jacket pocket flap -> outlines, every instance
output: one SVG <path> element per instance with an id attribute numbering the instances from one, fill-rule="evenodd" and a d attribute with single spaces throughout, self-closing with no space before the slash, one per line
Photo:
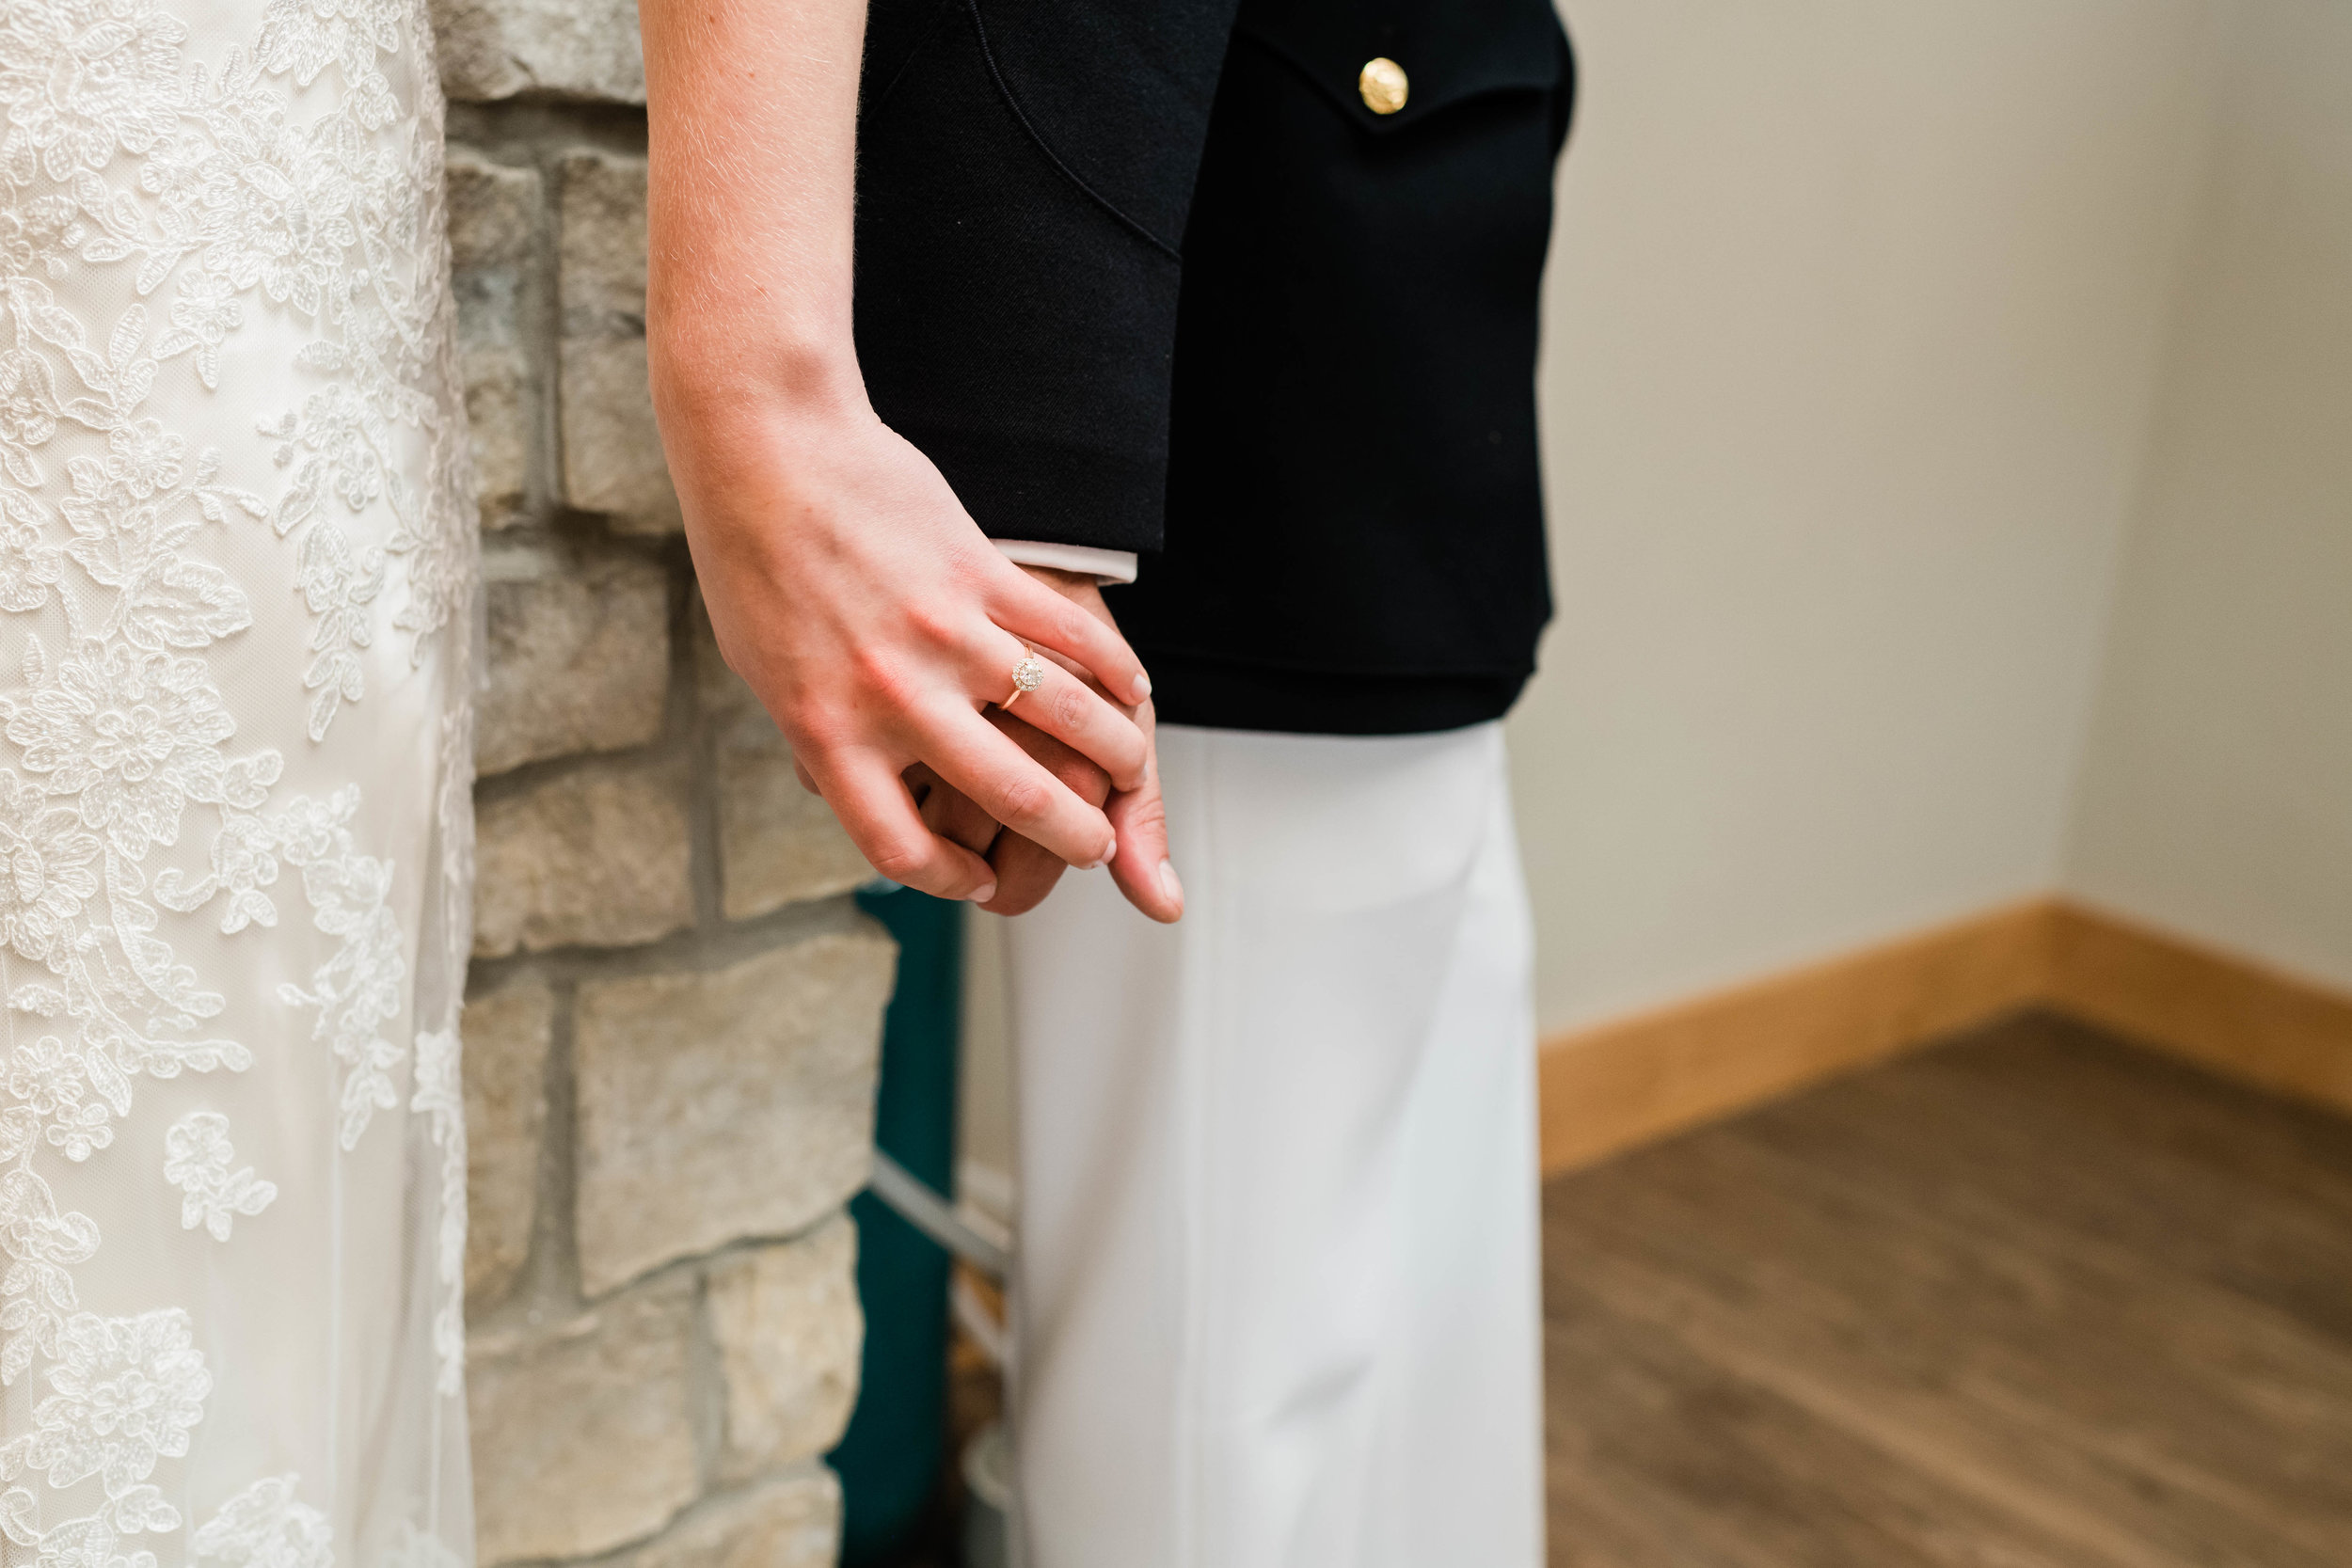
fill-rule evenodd
<path id="1" fill-rule="evenodd" d="M 1498 91 L 1556 89 L 1569 70 L 1566 40 L 1548 0 L 1427 0 L 1384 8 L 1335 5 L 1328 0 L 1254 0 L 1243 8 L 1235 31 L 1285 58 L 1358 124 L 1372 132 L 1393 132 L 1469 99 Z M 1405 72 L 1405 103 L 1391 113 L 1378 113 L 1367 103 L 1360 81 L 1367 64 L 1376 58 L 1391 60 Z"/>

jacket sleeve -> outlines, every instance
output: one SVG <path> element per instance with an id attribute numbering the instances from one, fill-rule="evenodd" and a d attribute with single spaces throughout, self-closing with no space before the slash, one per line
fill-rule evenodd
<path id="1" fill-rule="evenodd" d="M 861 117 L 855 325 L 862 367 L 876 412 L 933 460 L 990 536 L 1133 552 L 1160 546 L 1182 230 L 1233 8 L 1229 0 L 1192 5 L 1139 0 L 981 5 L 977 0 L 875 0 Z"/>

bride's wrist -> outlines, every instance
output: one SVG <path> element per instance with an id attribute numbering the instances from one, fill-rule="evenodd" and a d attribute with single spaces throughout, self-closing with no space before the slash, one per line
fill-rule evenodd
<path id="1" fill-rule="evenodd" d="M 803 428 L 838 431 L 873 420 L 852 346 L 828 341 L 794 341 L 771 333 L 733 335 L 674 327 L 664 330 L 649 323 L 647 379 L 666 442 L 675 424 L 681 437 L 692 439 L 707 434 L 766 432 L 772 436 Z"/>

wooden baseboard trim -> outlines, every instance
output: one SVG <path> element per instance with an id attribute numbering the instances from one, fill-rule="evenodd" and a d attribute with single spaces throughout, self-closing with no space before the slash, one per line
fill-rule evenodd
<path id="1" fill-rule="evenodd" d="M 2052 911 L 2053 986 L 2050 1006 L 2223 1074 L 2352 1114 L 2352 998 L 2235 955 L 2226 954 L 2083 905 L 2060 903 Z"/>
<path id="2" fill-rule="evenodd" d="M 1575 1168 L 1654 1138 L 1749 1106 L 2033 1002 L 2047 992 L 2050 905 L 2038 899 L 1647 1013 L 1552 1037 L 1542 1050 L 1540 1084 L 1542 1158 L 1547 1174 Z"/>
<path id="3" fill-rule="evenodd" d="M 1544 1172 L 1554 1175 L 2029 1006 L 2052 1006 L 2224 1073 L 2352 1112 L 2352 998 L 2060 899 L 2036 899 L 1655 1011 L 1559 1035 L 1545 1042 L 1540 1060 L 1541 1149 Z"/>

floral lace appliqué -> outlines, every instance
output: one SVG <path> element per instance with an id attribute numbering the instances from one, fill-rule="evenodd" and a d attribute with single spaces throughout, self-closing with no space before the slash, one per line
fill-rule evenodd
<path id="1" fill-rule="evenodd" d="M 348 784 L 325 802 L 297 798 L 278 823 L 278 855 L 303 872 L 303 882 L 318 929 L 342 939 L 338 951 L 315 973 L 310 988 L 281 986 L 281 1000 L 319 1011 L 312 1037 L 326 1040 L 347 1069 L 340 1098 L 339 1137 L 343 1149 L 355 1148 L 376 1109 L 390 1109 L 400 1103 L 392 1074 L 405 1053 L 380 1032 L 401 1011 L 407 971 L 398 924 L 389 903 L 393 870 L 388 863 L 357 852 L 348 825 L 359 808 L 360 791 Z"/>
<path id="2" fill-rule="evenodd" d="M 258 1216 L 277 1196 L 276 1183 L 259 1178 L 250 1165 L 231 1172 L 233 1154 L 227 1117 L 214 1112 L 192 1112 L 180 1118 L 166 1135 L 165 1180 L 184 1191 L 181 1221 L 185 1229 L 203 1226 L 216 1241 L 227 1242 L 231 1238 L 234 1215 Z"/>
<path id="3" fill-rule="evenodd" d="M 181 1517 L 150 1479 L 161 1458 L 185 1456 L 212 1384 L 185 1311 L 171 1307 L 120 1319 L 78 1312 L 61 1326 L 46 1377 L 51 1392 L 33 1408 L 33 1430 L 0 1446 L 0 1483 L 36 1473 L 57 1492 L 96 1478 L 103 1485 L 104 1501 L 87 1515 L 43 1527 L 39 1497 L 19 1484 L 0 1494 L 0 1533 L 16 1545 L 37 1550 L 42 1565 L 122 1564 L 115 1547 L 119 1537 L 180 1528 Z M 133 1553 L 128 1561 L 151 1568 L 153 1555 Z"/>

